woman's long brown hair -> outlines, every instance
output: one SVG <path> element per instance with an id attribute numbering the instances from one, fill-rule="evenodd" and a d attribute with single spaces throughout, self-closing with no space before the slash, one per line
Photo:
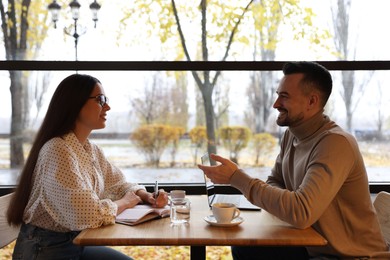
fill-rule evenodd
<path id="1" fill-rule="evenodd" d="M 21 173 L 20 180 L 10 202 L 10 205 L 7 212 L 7 220 L 10 225 L 19 225 L 23 223 L 23 215 L 30 196 L 33 184 L 33 174 L 40 151 L 43 145 L 49 140 L 55 137 L 60 137 L 73 130 L 75 122 L 82 107 L 86 103 L 96 84 L 101 82 L 99 80 L 89 75 L 73 74 L 61 81 L 51 99 L 48 109 L 41 126 L 37 134 L 26 162 Z"/>

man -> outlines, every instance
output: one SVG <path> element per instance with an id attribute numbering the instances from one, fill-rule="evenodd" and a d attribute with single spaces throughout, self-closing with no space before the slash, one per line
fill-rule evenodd
<path id="1" fill-rule="evenodd" d="M 364 163 L 356 141 L 353 136 L 346 132 L 324 114 L 324 107 L 332 91 L 332 79 L 330 73 L 321 65 L 311 62 L 288 62 L 283 69 L 284 75 L 276 92 L 278 96 L 273 106 L 279 113 L 276 121 L 278 125 L 287 127 L 281 142 L 281 149 L 271 173 L 266 182 L 251 177 L 231 161 L 216 155 L 210 157 L 221 164 L 214 166 L 198 166 L 214 183 L 229 184 L 237 188 L 252 202 L 272 214 L 298 228 L 306 228 L 311 226 L 329 241 L 326 247 L 232 247 L 233 259 L 307 259 L 314 256 L 323 259 L 353 258 L 365 258 L 390 259 L 389 248 L 382 236 L 377 218 L 371 202 L 367 176 Z"/>

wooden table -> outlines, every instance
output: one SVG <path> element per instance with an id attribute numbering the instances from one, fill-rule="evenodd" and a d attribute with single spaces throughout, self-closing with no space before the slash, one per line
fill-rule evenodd
<path id="1" fill-rule="evenodd" d="M 191 217 L 189 225 L 179 226 L 171 226 L 169 218 L 154 220 L 135 226 L 128 226 L 120 224 L 111 225 L 93 229 L 88 229 L 83 231 L 74 239 L 74 243 L 80 245 L 104 245 L 115 246 L 138 245 L 150 245 L 159 246 L 172 245 L 176 246 L 183 245 L 187 245 L 191 246 L 191 259 L 205 259 L 205 246 L 213 246 L 217 245 L 222 246 L 234 245 L 251 246 L 322 246 L 327 244 L 326 240 L 312 228 L 302 230 L 295 228 L 288 224 L 278 219 L 265 211 L 241 211 L 244 222 L 237 226 L 231 227 L 218 227 L 209 225 L 204 219 L 205 216 L 211 215 L 211 211 L 207 203 L 207 198 L 204 194 L 200 196 L 187 196 L 191 201 Z"/>

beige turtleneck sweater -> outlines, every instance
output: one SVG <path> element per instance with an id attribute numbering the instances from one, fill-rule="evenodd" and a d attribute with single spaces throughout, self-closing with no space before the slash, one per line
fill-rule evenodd
<path id="1" fill-rule="evenodd" d="M 266 183 L 260 180 L 250 177 L 241 170 L 236 171 L 231 178 L 231 184 L 240 190 L 252 202 L 274 215 L 298 228 L 306 228 L 311 226 L 328 240 L 328 245 L 324 247 L 307 247 L 310 256 L 329 255 L 352 259 L 361 257 L 390 259 L 389 247 L 382 236 L 377 218 L 370 197 L 368 181 L 364 163 L 355 138 L 342 129 L 321 112 L 306 122 L 297 127 L 287 129 L 281 143 L 281 149 L 271 173 Z"/>

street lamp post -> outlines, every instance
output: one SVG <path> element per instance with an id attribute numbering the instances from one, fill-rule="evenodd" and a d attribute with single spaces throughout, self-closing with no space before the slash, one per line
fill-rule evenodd
<path id="1" fill-rule="evenodd" d="M 82 26 L 78 23 L 80 7 L 81 7 L 80 3 L 76 0 L 73 0 L 69 5 L 71 9 L 72 17 L 74 23 L 69 26 L 64 28 L 64 32 L 68 35 L 73 37 L 75 41 L 75 60 L 78 61 L 78 41 L 79 37 L 86 33 L 86 27 Z M 54 28 L 56 28 L 56 24 L 58 20 L 59 14 L 61 7 L 56 0 L 52 0 L 54 1 L 50 4 L 49 4 L 48 8 L 52 16 L 52 20 L 54 24 Z M 96 24 L 98 20 L 98 15 L 97 17 L 98 12 L 101 7 L 96 0 L 89 5 L 90 9 L 92 13 L 92 19 L 94 22 L 94 28 L 96 28 Z"/>

